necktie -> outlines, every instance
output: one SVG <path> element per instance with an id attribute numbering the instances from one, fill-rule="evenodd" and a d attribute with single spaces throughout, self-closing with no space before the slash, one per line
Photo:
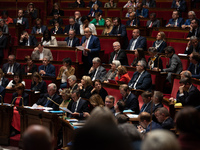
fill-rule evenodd
<path id="1" fill-rule="evenodd" d="M 84 56 L 88 56 L 87 52 L 84 50 L 83 52 Z M 88 39 L 86 39 L 85 44 L 85 48 L 87 48 L 87 45 Z"/>
<path id="2" fill-rule="evenodd" d="M 68 44 L 68 46 L 71 46 L 71 39 L 69 39 Z"/>
<path id="3" fill-rule="evenodd" d="M 152 27 L 153 23 L 152 21 L 149 26 L 150 27 Z"/>
<path id="4" fill-rule="evenodd" d="M 74 106 L 75 108 L 74 112 L 78 111 L 77 110 L 77 106 L 78 108 L 77 103 L 78 102 L 74 102 Z"/>
<path id="5" fill-rule="evenodd" d="M 114 59 L 115 61 L 117 59 L 118 53 L 116 53 Z"/>
<path id="6" fill-rule="evenodd" d="M 52 101 L 48 100 L 47 100 L 46 104 L 43 106 L 45 107 L 49 106 L 47 105 Z"/>
<path id="7" fill-rule="evenodd" d="M 146 106 L 146 105 L 145 103 L 141 109 L 141 112 L 143 112 Z"/>
<path id="8" fill-rule="evenodd" d="M 130 26 L 133 26 L 133 19 L 130 24 Z"/>

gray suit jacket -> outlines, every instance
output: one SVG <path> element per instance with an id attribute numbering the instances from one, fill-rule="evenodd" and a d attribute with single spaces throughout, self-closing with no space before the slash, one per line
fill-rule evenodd
<path id="1" fill-rule="evenodd" d="M 103 77 L 103 81 L 107 81 L 108 80 L 108 78 L 111 75 L 110 80 L 115 80 L 116 74 L 117 74 L 117 70 L 115 70 L 115 72 L 112 74 L 112 69 L 110 69 L 104 77 Z M 111 74 L 112 74 L 112 75 Z"/>
<path id="2" fill-rule="evenodd" d="M 152 27 L 160 27 L 160 20 L 156 19 L 153 23 Z M 150 27 L 149 26 L 151 22 L 151 20 L 148 20 L 146 26 L 146 27 Z"/>
<path id="3" fill-rule="evenodd" d="M 106 74 L 106 70 L 103 66 L 99 66 L 98 72 L 96 74 L 95 79 L 99 79 L 101 82 L 103 79 L 103 78 Z M 89 76 L 91 77 L 92 80 L 95 74 L 96 70 L 97 69 L 93 70 L 90 74 L 89 72 Z"/>
<path id="4" fill-rule="evenodd" d="M 44 48 L 43 49 L 43 58 L 45 56 L 49 56 L 51 61 L 53 60 L 53 57 L 51 52 L 50 49 Z M 40 55 L 39 51 L 35 51 L 37 52 L 32 52 L 31 58 L 34 60 L 39 60 L 40 56 Z"/>

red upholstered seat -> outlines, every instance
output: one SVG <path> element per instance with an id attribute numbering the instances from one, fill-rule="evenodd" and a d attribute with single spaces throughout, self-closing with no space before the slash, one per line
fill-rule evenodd
<path id="1" fill-rule="evenodd" d="M 185 35 L 185 33 L 183 32 L 169 32 L 168 34 L 168 38 L 173 38 L 184 39 Z"/>
<path id="2" fill-rule="evenodd" d="M 171 97 L 176 98 L 177 93 L 179 89 L 180 84 L 179 83 L 180 79 L 174 79 L 173 86 L 171 94 Z"/>
<path id="3" fill-rule="evenodd" d="M 140 26 L 141 26 L 145 27 L 147 22 L 147 20 L 140 20 Z"/>
<path id="4" fill-rule="evenodd" d="M 52 56 L 53 56 L 53 60 L 57 60 L 57 50 L 51 50 Z"/>
<path id="5" fill-rule="evenodd" d="M 96 28 L 97 34 L 97 35 L 101 35 L 103 31 L 104 30 L 100 29 Z"/>
<path id="6" fill-rule="evenodd" d="M 133 54 L 127 54 L 128 62 L 129 66 L 131 66 L 131 64 L 133 61 L 135 57 L 135 55 Z"/>
<path id="7" fill-rule="evenodd" d="M 184 53 L 187 46 L 187 43 L 181 43 L 175 42 L 171 42 L 170 41 L 169 46 L 172 46 L 175 50 L 176 55 L 177 54 L 182 53 L 183 54 Z"/>
<path id="8" fill-rule="evenodd" d="M 118 8 L 123 8 L 123 6 L 128 2 L 118 2 L 117 5 Z M 124 10 L 128 11 L 125 9 L 124 9 Z"/>
<path id="9" fill-rule="evenodd" d="M 147 44 L 147 50 L 148 48 L 153 46 L 154 41 L 149 41 L 148 39 Z"/>
<path id="10" fill-rule="evenodd" d="M 182 64 L 183 68 L 183 70 L 187 70 L 188 66 L 188 61 L 190 60 L 185 59 L 181 59 Z"/>
<path id="11" fill-rule="evenodd" d="M 12 93 L 6 93 L 4 99 L 4 103 L 11 103 L 12 99 Z"/>
<path id="12" fill-rule="evenodd" d="M 166 68 L 166 65 L 169 64 L 169 58 L 163 57 L 161 57 L 162 62 L 163 66 L 163 68 Z"/>
<path id="13" fill-rule="evenodd" d="M 127 36 L 130 42 L 131 38 L 132 40 L 132 35 L 133 29 L 127 29 Z"/>
<path id="14" fill-rule="evenodd" d="M 128 71 L 128 74 L 131 79 L 133 77 L 134 71 Z"/>
<path id="15" fill-rule="evenodd" d="M 197 85 L 197 89 L 200 90 L 200 85 Z"/>
<path id="16" fill-rule="evenodd" d="M 159 32 L 161 31 L 152 31 L 151 37 L 156 37 L 158 33 Z"/>
<path id="17" fill-rule="evenodd" d="M 122 95 L 120 93 L 119 89 L 115 89 L 106 87 L 104 87 L 105 89 L 108 93 L 108 95 L 110 95 L 114 96 L 115 100 L 114 106 L 118 101 L 120 99 L 122 99 Z"/>
<path id="18" fill-rule="evenodd" d="M 107 9 L 107 16 L 112 17 L 121 17 L 121 11 L 120 11 L 117 9 Z"/>
<path id="19" fill-rule="evenodd" d="M 31 49 L 17 49 L 16 52 L 16 59 L 24 60 L 25 56 L 29 55 L 30 57 L 31 55 L 33 50 Z"/>
<path id="20" fill-rule="evenodd" d="M 25 89 L 31 89 L 31 84 L 32 80 L 30 79 L 23 79 L 24 82 L 25 80 Z"/>
<path id="21" fill-rule="evenodd" d="M 72 62 L 76 62 L 76 56 L 75 51 L 60 50 L 56 50 L 57 52 L 57 61 L 62 61 L 64 58 L 69 57 L 71 58 Z M 78 62 L 82 62 L 82 52 L 80 51 L 78 51 Z"/>
<path id="22" fill-rule="evenodd" d="M 171 6 L 172 2 L 156 2 L 156 7 L 159 8 L 171 8 Z"/>

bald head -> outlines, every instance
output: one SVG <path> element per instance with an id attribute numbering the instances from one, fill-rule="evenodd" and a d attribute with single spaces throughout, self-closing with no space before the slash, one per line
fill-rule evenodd
<path id="1" fill-rule="evenodd" d="M 43 149 L 47 150 L 51 150 L 53 149 L 51 133 L 50 132 L 46 127 L 39 125 L 31 125 L 31 127 L 30 125 L 24 133 L 23 136 L 23 149 L 26 150 L 45 150 Z"/>

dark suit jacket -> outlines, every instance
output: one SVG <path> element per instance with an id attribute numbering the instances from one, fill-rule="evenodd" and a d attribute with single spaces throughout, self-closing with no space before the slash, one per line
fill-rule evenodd
<path id="1" fill-rule="evenodd" d="M 101 15 L 103 13 L 101 9 L 93 10 L 95 9 L 91 8 L 89 14 L 88 12 L 88 17 L 90 15 L 93 17 L 95 17 L 95 13 L 98 13 L 98 11 Z M 93 15 L 93 14 L 94 12 L 94 16 L 91 15 Z"/>
<path id="2" fill-rule="evenodd" d="M 124 42 L 123 40 L 124 44 L 122 45 L 121 46 L 122 49 L 126 49 L 128 45 L 128 39 L 127 35 L 126 26 L 122 24 L 121 23 L 118 29 L 118 26 L 113 26 L 113 28 L 111 32 L 108 34 L 112 36 L 118 36 L 116 35 L 121 34 L 121 37 L 123 37 Z"/>
<path id="3" fill-rule="evenodd" d="M 146 112 L 151 113 L 152 112 L 153 114 L 154 105 L 152 101 L 151 101 L 147 104 L 144 103 L 141 108 L 140 113 L 142 112 Z"/>
<path id="4" fill-rule="evenodd" d="M 77 23 L 75 23 L 72 28 L 75 30 L 76 34 L 76 35 L 80 35 L 80 25 Z M 69 33 L 70 27 L 71 25 L 70 24 L 65 26 L 64 33 L 70 34 Z"/>
<path id="5" fill-rule="evenodd" d="M 129 109 L 133 110 L 137 115 L 139 112 L 139 105 L 138 98 L 132 93 L 131 92 L 127 99 L 123 97 L 123 101 L 125 102 L 125 110 Z"/>
<path id="6" fill-rule="evenodd" d="M 3 98 L 4 99 L 5 94 L 6 90 L 5 92 L 5 87 L 4 87 L 0 85 L 0 94 Z M 2 99 L 0 96 L 0 103 Z"/>
<path id="7" fill-rule="evenodd" d="M 156 1 L 154 0 L 150 0 L 149 8 L 155 8 L 156 6 Z M 146 0 L 143 0 L 142 3 L 144 5 L 146 5 Z"/>
<path id="8" fill-rule="evenodd" d="M 39 66 L 38 71 L 39 73 L 40 71 L 40 70 L 45 70 L 45 73 L 46 72 L 45 76 L 50 76 L 55 77 L 55 66 L 53 66 L 53 65 L 49 63 L 46 68 L 46 71 L 45 68 L 45 66 L 43 65 Z"/>
<path id="9" fill-rule="evenodd" d="M 172 118 L 170 117 L 167 118 L 167 119 L 163 121 L 161 125 L 163 129 L 165 129 L 169 130 L 174 127 L 174 122 Z"/>
<path id="10" fill-rule="evenodd" d="M 53 19 L 49 21 L 49 25 L 54 25 L 54 21 L 57 21 L 61 27 L 62 24 L 63 26 L 63 19 L 61 18 L 57 18 L 59 19 Z"/>
<path id="11" fill-rule="evenodd" d="M 147 37 L 139 36 L 134 48 L 135 49 L 139 48 L 143 48 L 144 51 L 146 51 L 147 47 L 147 43 L 146 38 Z M 133 38 L 132 38 L 129 43 L 127 50 L 130 50 L 132 43 L 134 40 Z"/>
<path id="12" fill-rule="evenodd" d="M 119 60 L 121 64 L 121 65 L 125 65 L 128 66 L 129 65 L 128 62 L 127 56 L 125 51 L 121 49 L 118 54 L 116 60 Z M 109 61 L 109 64 L 111 64 L 115 55 L 115 51 L 111 53 Z"/>
<path id="13" fill-rule="evenodd" d="M 188 48 L 189 49 L 185 51 L 184 54 L 186 54 L 190 55 L 193 51 L 193 45 L 192 45 Z M 195 51 L 199 53 L 200 53 L 200 41 L 197 46 L 196 48 L 195 46 Z"/>
<path id="14" fill-rule="evenodd" d="M 167 44 L 164 40 L 161 45 L 157 48 L 157 51 L 160 53 L 164 53 L 164 48 L 167 47 Z M 153 44 L 153 47 L 155 47 L 155 41 Z"/>
<path id="15" fill-rule="evenodd" d="M 87 86 L 85 90 L 81 89 L 83 90 L 80 90 L 80 96 L 83 98 L 89 99 L 91 96 L 91 92 L 93 88 L 90 84 L 89 86 Z"/>
<path id="16" fill-rule="evenodd" d="M 45 106 L 45 105 L 49 100 L 48 101 L 47 97 L 50 97 L 48 93 L 44 94 L 36 103 L 38 105 L 40 105 Z M 62 100 L 60 96 L 56 94 L 55 94 L 52 99 L 53 101 L 59 104 L 61 104 Z M 47 106 L 48 107 L 54 108 L 52 109 L 54 110 L 59 110 L 59 106 L 54 103 L 53 103 L 51 100 Z"/>
<path id="17" fill-rule="evenodd" d="M 111 68 L 104 77 L 103 80 L 103 81 L 107 81 L 109 76 L 110 76 L 112 74 L 112 75 L 110 78 L 110 80 L 115 80 L 116 74 L 117 74 L 117 70 L 115 70 L 113 74 L 112 73 L 112 70 Z"/>
<path id="18" fill-rule="evenodd" d="M 160 27 L 160 20 L 156 19 L 157 20 L 153 21 L 152 27 Z M 146 24 L 146 27 L 150 27 L 148 26 L 150 25 L 152 21 L 150 20 L 148 20 Z"/>
<path id="19" fill-rule="evenodd" d="M 28 106 L 29 104 L 29 95 L 27 93 L 23 92 L 22 96 L 23 98 L 24 106 Z M 13 93 L 11 104 L 12 102 L 12 100 L 14 105 L 16 100 L 16 98 L 13 102 L 13 99 L 16 97 L 18 97 L 18 95 L 15 91 L 15 93 Z M 22 106 L 22 99 L 20 99 L 19 107 L 20 106 Z"/>
<path id="20" fill-rule="evenodd" d="M 154 113 L 156 109 L 164 106 L 162 105 L 164 104 L 160 103 L 157 105 L 153 104 L 153 111 Z"/>
<path id="21" fill-rule="evenodd" d="M 130 24 L 132 20 L 128 20 L 126 23 L 126 26 L 131 26 L 131 25 Z M 134 26 L 136 26 L 136 20 L 135 18 L 132 24 L 132 26 Z M 138 18 L 137 20 L 137 26 L 139 26 L 140 24 L 140 22 Z"/>
<path id="22" fill-rule="evenodd" d="M 41 30 L 42 34 L 41 32 L 42 35 L 44 31 L 47 30 L 47 27 L 44 25 L 41 26 Z M 37 29 L 36 26 L 34 26 L 31 32 L 31 34 L 36 34 Z"/>
<path id="23" fill-rule="evenodd" d="M 24 66 L 23 64 L 22 70 L 21 70 L 23 75 L 27 75 L 27 73 L 31 73 L 34 74 L 32 73 L 37 72 L 37 65 L 33 64 L 31 70 L 30 68 L 29 72 L 26 72 L 25 68 L 27 68 L 27 64 L 25 64 Z"/>
<path id="24" fill-rule="evenodd" d="M 154 61 L 154 67 L 158 67 L 158 55 Z M 159 69 L 163 70 L 161 69 L 163 69 L 162 61 L 160 57 L 159 62 Z M 150 69 L 149 63 L 151 59 L 151 57 L 149 57 L 148 62 L 148 68 Z"/>
<path id="25" fill-rule="evenodd" d="M 192 63 L 191 62 L 187 70 L 189 70 L 192 74 L 192 78 L 195 78 L 200 79 L 200 63 L 197 64 L 196 73 L 195 72 L 195 65 Z"/>
<path id="26" fill-rule="evenodd" d="M 198 27 L 197 30 L 197 34 L 195 35 L 196 32 L 194 28 L 191 33 L 190 30 L 187 37 L 196 36 L 199 40 L 200 36 L 200 27 Z"/>
<path id="27" fill-rule="evenodd" d="M 29 36 L 29 40 L 28 38 L 30 45 L 31 46 L 36 46 L 36 45 L 38 42 L 35 36 Z M 22 43 L 20 42 L 19 41 L 19 45 L 24 46 L 25 46 L 28 41 L 27 42 L 24 38 Z"/>
<path id="28" fill-rule="evenodd" d="M 176 0 L 173 0 L 171 8 L 175 8 L 181 12 L 185 12 L 186 10 L 186 4 L 185 0 L 180 0 L 180 5 L 179 9 L 178 6 L 176 4 Z"/>
<path id="29" fill-rule="evenodd" d="M 4 56 L 4 49 L 6 49 L 7 43 L 7 38 L 4 34 L 0 39 L 0 57 L 3 58 Z"/>
<path id="30" fill-rule="evenodd" d="M 51 16 L 55 15 L 53 14 L 57 12 L 60 16 L 64 16 L 64 12 L 65 11 L 61 10 L 52 9 L 51 14 L 50 12 L 50 16 Z"/>
<path id="31" fill-rule="evenodd" d="M 1 86 L 5 88 L 8 84 L 9 82 L 9 80 L 7 78 L 3 77 L 2 78 L 2 82 Z"/>
<path id="32" fill-rule="evenodd" d="M 13 73 L 19 72 L 18 73 L 21 71 L 21 65 L 19 63 L 15 62 L 14 65 L 13 69 Z M 9 64 L 7 63 L 5 64 L 3 64 L 2 70 L 6 75 L 9 67 Z"/>
<path id="33" fill-rule="evenodd" d="M 151 75 L 152 74 L 150 74 L 145 70 L 139 79 L 136 85 L 136 89 L 146 90 L 151 91 L 152 82 Z M 133 88 L 133 86 L 135 83 L 139 74 L 137 71 L 133 74 L 133 76 L 128 84 L 129 88 L 132 84 L 132 87 L 130 88 Z"/>
<path id="34" fill-rule="evenodd" d="M 103 3 L 97 0 L 97 5 L 100 7 L 104 6 L 101 4 Z M 90 1 L 88 5 L 88 7 L 90 7 L 91 8 L 94 2 Z"/>
<path id="35" fill-rule="evenodd" d="M 37 84 L 39 85 L 36 85 L 35 81 L 33 84 L 31 81 L 31 90 L 38 91 L 40 91 L 40 93 L 47 93 L 47 87 L 46 82 L 42 80 L 42 81 Z"/>
<path id="36" fill-rule="evenodd" d="M 152 131 L 150 130 L 162 129 L 162 126 L 160 124 L 153 121 L 147 126 L 146 131 L 147 132 Z"/>
<path id="37" fill-rule="evenodd" d="M 105 104 L 105 98 L 108 94 L 106 90 L 102 87 L 100 91 L 99 92 L 99 93 L 96 92 L 96 89 L 92 94 L 92 95 L 96 94 L 99 94 L 104 102 Z"/>
<path id="38" fill-rule="evenodd" d="M 141 16 L 140 15 L 144 17 L 145 18 L 149 17 L 148 16 L 148 11 L 149 13 L 148 9 L 144 8 L 139 12 L 139 10 L 136 11 L 137 15 L 137 16 Z"/>
<path id="39" fill-rule="evenodd" d="M 79 38 L 75 37 L 73 38 L 72 47 L 75 47 L 80 45 L 80 41 Z M 67 37 L 66 37 L 64 41 L 68 42 L 66 43 L 68 44 L 69 43 L 69 39 L 71 38 Z"/>
<path id="40" fill-rule="evenodd" d="M 25 29 L 29 29 L 29 24 L 28 19 L 23 17 L 22 20 L 22 25 L 26 26 L 25 27 Z M 14 25 L 15 24 L 17 23 L 17 19 L 15 18 L 13 21 Z"/>
<path id="41" fill-rule="evenodd" d="M 200 99 L 199 101 L 200 94 L 199 90 L 193 85 L 192 86 L 189 90 L 189 92 L 185 92 L 184 90 L 184 94 L 183 96 L 179 96 L 180 93 L 179 92 L 178 90 L 177 97 L 177 102 L 181 102 L 183 106 L 191 106 L 195 107 L 200 105 Z"/>
<path id="42" fill-rule="evenodd" d="M 97 71 L 95 79 L 99 79 L 101 82 L 103 79 L 103 78 L 106 74 L 106 70 L 103 66 L 99 66 L 98 73 Z M 92 80 L 95 74 L 96 70 L 97 69 L 95 69 L 88 75 L 91 77 Z"/>
<path id="43" fill-rule="evenodd" d="M 177 23 L 177 27 L 181 27 L 184 23 L 184 19 L 180 17 L 179 16 Z M 168 23 L 167 26 L 168 24 L 175 25 L 175 20 L 172 18 L 171 18 Z"/>
<path id="44" fill-rule="evenodd" d="M 60 26 L 56 32 L 56 34 L 63 34 L 63 30 Z M 55 27 L 53 28 L 51 28 L 51 33 L 52 35 L 55 34 Z"/>
<path id="45" fill-rule="evenodd" d="M 83 118 L 83 112 L 89 112 L 88 103 L 86 100 L 80 99 L 79 104 L 78 102 L 78 106 L 76 112 L 80 113 L 80 116 L 76 118 Z M 71 110 L 73 113 L 75 112 L 76 104 L 77 103 L 73 102 Z M 71 115 L 70 115 L 70 117 L 75 117 Z"/>

